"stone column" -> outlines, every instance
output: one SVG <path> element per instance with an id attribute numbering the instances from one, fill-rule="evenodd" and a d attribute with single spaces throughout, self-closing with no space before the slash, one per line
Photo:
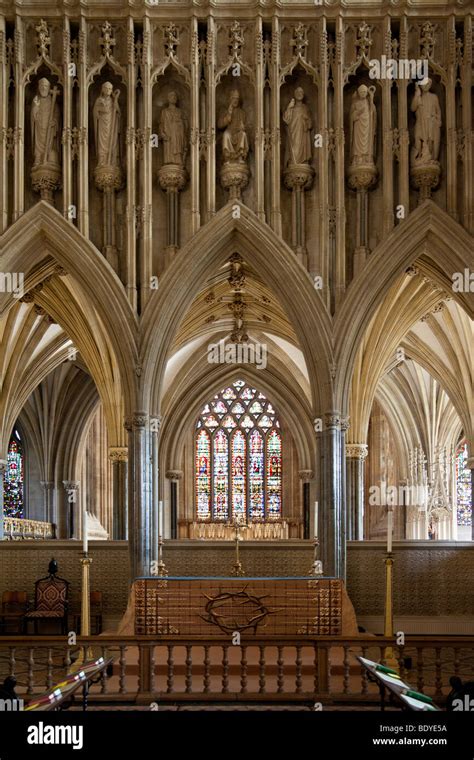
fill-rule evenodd
<path id="1" fill-rule="evenodd" d="M 345 494 L 343 486 L 343 465 L 342 448 L 345 436 L 341 428 L 341 417 L 337 412 L 332 411 L 324 415 L 324 428 L 320 435 L 320 471 L 321 475 L 320 500 L 320 554 L 323 564 L 324 574 L 345 579 L 345 539 L 346 533 Z"/>
<path id="2" fill-rule="evenodd" d="M 174 254 L 178 251 L 179 245 L 179 230 L 180 226 L 179 217 L 179 192 L 185 188 L 188 179 L 186 169 L 178 164 L 166 164 L 161 167 L 158 172 L 158 179 L 161 189 L 166 192 L 167 208 L 167 232 L 166 257 L 167 265 L 171 261 Z"/>
<path id="3" fill-rule="evenodd" d="M 157 552 L 159 537 L 159 512 L 160 490 L 159 465 L 159 434 L 162 420 L 161 416 L 157 415 L 151 418 L 151 463 L 152 471 L 151 475 L 152 491 L 151 507 L 152 519 L 152 552 Z M 163 532 L 164 530 L 164 514 L 163 516 Z M 160 537 L 164 540 L 164 534 Z"/>
<path id="4" fill-rule="evenodd" d="M 3 55 L 0 64 L 0 233 L 1 235 L 8 225 L 8 159 L 7 136 L 9 134 L 8 103 L 8 86 L 9 78 L 5 55 Z M 4 16 L 0 20 L 0 37 L 6 40 L 6 22 Z"/>
<path id="5" fill-rule="evenodd" d="M 292 246 L 300 263 L 307 269 L 307 258 L 305 220 L 305 201 L 304 192 L 312 187 L 314 175 L 314 169 L 308 164 L 291 164 L 284 170 L 284 181 L 286 186 L 292 193 Z"/>
<path id="6" fill-rule="evenodd" d="M 166 476 L 170 481 L 170 510 L 171 538 L 174 539 L 178 538 L 178 509 L 179 499 L 178 484 L 183 476 L 183 472 L 179 470 L 175 470 L 171 471 L 167 471 Z"/>
<path id="7" fill-rule="evenodd" d="M 39 481 L 44 490 L 44 512 L 46 522 L 56 523 L 54 512 L 54 485 L 55 485 L 53 481 Z"/>
<path id="8" fill-rule="evenodd" d="M 298 474 L 302 484 L 302 494 L 303 516 L 303 539 L 310 539 L 310 481 L 313 476 L 313 472 L 310 470 L 300 470 Z"/>
<path id="9" fill-rule="evenodd" d="M 125 426 L 128 432 L 128 504 L 129 548 L 132 580 L 137 577 L 151 574 L 151 562 L 156 559 L 152 541 L 153 530 L 152 509 L 151 440 L 149 418 L 147 412 L 137 412 L 125 419 Z"/>
<path id="10" fill-rule="evenodd" d="M 356 276 L 363 266 L 369 253 L 368 238 L 368 220 L 369 216 L 368 201 L 368 192 L 375 184 L 377 177 L 377 171 L 375 165 L 369 164 L 365 166 L 350 166 L 348 170 L 348 183 L 350 188 L 356 191 L 357 203 L 356 246 L 354 253 L 354 276 Z"/>
<path id="11" fill-rule="evenodd" d="M 207 118 L 206 130 L 207 148 L 207 168 L 206 183 L 207 205 L 207 221 L 214 216 L 216 208 L 216 128 L 216 93 L 215 78 L 216 62 L 217 58 L 216 53 L 217 32 L 216 23 L 213 16 L 209 16 L 208 21 L 207 44 L 206 66 L 207 104 L 206 102 Z"/>
<path id="12" fill-rule="evenodd" d="M 6 469 L 7 465 L 7 461 L 3 459 L 0 459 L 0 541 L 4 538 L 4 480 L 4 473 Z"/>
<path id="13" fill-rule="evenodd" d="M 79 538 L 79 524 L 80 520 L 75 518 L 75 512 L 74 507 L 78 501 L 79 481 L 65 480 L 63 484 L 65 491 L 65 497 L 66 533 L 66 538 Z"/>
<path id="14" fill-rule="evenodd" d="M 25 55 L 25 41 L 24 20 L 16 14 L 15 23 L 15 85 L 14 92 L 15 102 L 14 111 L 15 115 L 14 140 L 14 175 L 13 198 L 13 210 L 12 221 L 16 221 L 24 212 L 25 184 L 25 164 L 24 141 L 25 119 L 25 86 L 24 77 Z"/>
<path id="15" fill-rule="evenodd" d="M 368 453 L 368 448 L 367 444 L 358 444 L 350 443 L 345 445 L 346 465 L 346 495 L 347 517 L 347 540 L 363 540 L 364 536 L 364 501 L 365 481 L 364 477 L 365 463 Z"/>
<path id="16" fill-rule="evenodd" d="M 140 67 L 142 83 L 142 88 L 141 98 L 142 102 L 144 139 L 138 184 L 139 203 L 141 207 L 142 221 L 138 255 L 138 274 L 135 270 L 135 261 L 130 261 L 129 297 L 131 303 L 136 302 L 137 296 L 137 274 L 140 285 L 140 301 L 142 310 L 150 297 L 150 288 L 151 276 L 157 273 L 153 271 L 153 239 L 152 216 L 150 212 L 153 192 L 152 183 L 152 151 L 151 138 L 153 123 L 151 72 L 152 68 L 151 61 L 152 57 L 151 44 L 153 37 L 150 19 L 146 16 L 143 20 L 143 40 L 142 59 Z"/>
<path id="17" fill-rule="evenodd" d="M 108 453 L 109 459 L 112 464 L 112 491 L 113 497 L 112 536 L 113 540 L 127 540 L 128 536 L 127 475 L 128 449 L 125 447 L 110 447 Z"/>

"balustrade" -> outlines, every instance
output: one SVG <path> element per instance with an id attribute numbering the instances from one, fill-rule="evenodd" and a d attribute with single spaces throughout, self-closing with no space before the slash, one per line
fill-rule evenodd
<path id="1" fill-rule="evenodd" d="M 404 646 L 394 646 L 393 641 L 385 637 L 365 636 L 349 639 L 322 636 L 312 640 L 281 637 L 242 639 L 240 644 L 232 645 L 226 637 L 207 643 L 203 637 L 192 638 L 186 637 L 104 636 L 78 637 L 76 648 L 68 646 L 62 636 L 2 637 L 0 644 L 0 681 L 9 674 L 17 678 L 19 694 L 28 698 L 48 690 L 72 668 L 80 647 L 85 646 L 96 655 L 115 659 L 112 675 L 103 672 L 98 683 L 91 686 L 90 700 L 108 703 L 145 700 L 178 702 L 187 699 L 213 701 L 298 701 L 312 703 L 317 700 L 329 702 L 378 702 L 377 686 L 369 682 L 356 659 L 356 655 L 379 661 L 383 660 L 385 647 L 391 645 L 405 680 L 412 682 L 416 689 L 431 696 L 441 705 L 450 690 L 449 679 L 453 674 L 468 679 L 474 663 L 474 637 L 458 636 L 434 637 L 407 636 Z"/>

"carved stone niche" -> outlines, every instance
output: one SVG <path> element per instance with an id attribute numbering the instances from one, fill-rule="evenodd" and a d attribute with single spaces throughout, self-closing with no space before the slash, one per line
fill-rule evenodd
<path id="1" fill-rule="evenodd" d="M 31 79 L 26 88 L 25 99 L 25 163 L 31 167 L 30 172 L 31 187 L 35 193 L 39 193 L 41 198 L 53 204 L 54 200 L 54 193 L 60 189 L 62 175 L 61 171 L 62 161 L 62 89 L 57 77 L 46 65 L 42 65 Z M 37 201 L 36 196 L 33 202 Z"/>
<path id="2" fill-rule="evenodd" d="M 153 169 L 157 184 L 161 191 L 155 197 L 154 206 L 156 210 L 160 227 L 166 229 L 165 263 L 169 262 L 171 256 L 176 253 L 181 243 L 180 232 L 188 233 L 184 219 L 185 215 L 180 207 L 179 194 L 184 192 L 189 182 L 190 148 L 190 94 L 188 88 L 181 78 L 172 69 L 167 69 L 164 75 L 160 77 L 153 88 L 152 101 L 153 122 L 152 147 L 158 138 L 157 146 L 152 149 Z M 142 140 L 150 139 L 148 135 L 143 135 Z"/>
<path id="3" fill-rule="evenodd" d="M 282 199 L 283 229 L 292 230 L 290 243 L 300 261 L 306 266 L 307 254 L 306 241 L 318 235 L 317 224 L 318 215 L 306 213 L 305 191 L 312 189 L 318 158 L 318 150 L 324 150 L 320 139 L 315 141 L 315 136 L 319 134 L 317 109 L 318 97 L 317 87 L 308 74 L 301 67 L 296 67 L 281 88 L 281 120 L 280 124 L 281 144 L 281 162 L 284 186 L 291 192 L 291 197 L 285 193 Z"/>
<path id="4" fill-rule="evenodd" d="M 419 203 L 431 197 L 431 192 L 438 187 L 445 162 L 443 147 L 444 142 L 445 126 L 443 117 L 445 113 L 444 92 L 443 86 L 430 71 L 427 83 L 419 85 L 415 84 L 408 88 L 408 100 L 410 155 L 410 175 L 411 185 L 414 189 L 419 191 Z"/>
<path id="5" fill-rule="evenodd" d="M 254 121 L 254 98 L 253 87 L 246 76 L 242 74 L 239 76 L 225 75 L 216 89 L 216 132 L 217 136 L 216 147 L 218 174 L 222 188 L 226 191 L 227 197 L 220 195 L 219 206 L 223 206 L 228 199 L 241 199 L 243 191 L 247 188 L 251 175 L 251 167 L 253 163 L 255 126 Z"/>
<path id="6" fill-rule="evenodd" d="M 119 271 L 119 235 L 116 206 L 117 196 L 125 187 L 127 100 L 126 86 L 110 65 L 106 64 L 89 89 L 89 160 L 90 194 L 91 236 L 95 244 L 102 252 L 115 271 Z"/>
<path id="7" fill-rule="evenodd" d="M 353 249 L 353 274 L 356 275 L 363 265 L 370 251 L 369 240 L 374 234 L 375 230 L 369 228 L 369 218 L 373 224 L 373 216 L 369 212 L 369 191 L 375 188 L 378 177 L 377 160 L 381 153 L 381 122 L 377 110 L 377 105 L 380 101 L 380 94 L 373 80 L 369 78 L 365 63 L 355 76 L 350 77 L 350 81 L 344 92 L 344 119 L 346 179 L 348 188 L 356 193 L 355 202 L 351 192 L 347 197 L 347 204 L 351 242 Z"/>

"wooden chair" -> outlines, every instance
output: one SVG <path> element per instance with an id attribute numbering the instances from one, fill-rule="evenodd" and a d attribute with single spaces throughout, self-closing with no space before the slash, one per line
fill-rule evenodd
<path id="1" fill-rule="evenodd" d="M 67 630 L 68 600 L 69 587 L 70 583 L 54 574 L 48 576 L 35 582 L 35 608 L 25 615 L 26 628 L 29 621 L 33 619 L 35 636 L 38 632 L 38 620 L 59 620 L 61 625 L 61 633 L 65 634 Z"/>
<path id="2" fill-rule="evenodd" d="M 24 629 L 25 623 L 24 619 L 28 609 L 27 592 L 13 591 L 5 591 L 2 595 L 2 600 L 0 616 L 0 631 L 6 633 L 8 628 L 12 627 L 14 630 L 9 632 L 21 634 L 24 633 Z"/>

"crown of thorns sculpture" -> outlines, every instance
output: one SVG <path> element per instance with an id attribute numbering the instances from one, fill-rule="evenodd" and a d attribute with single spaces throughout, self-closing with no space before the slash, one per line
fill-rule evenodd
<path id="1" fill-rule="evenodd" d="M 214 596 L 204 595 L 208 600 L 205 607 L 206 615 L 199 615 L 204 621 L 217 626 L 224 632 L 229 633 L 251 629 L 256 633 L 257 627 L 263 621 L 270 615 L 275 614 L 281 610 L 270 610 L 264 605 L 262 601 L 267 595 L 259 597 L 248 593 L 245 585 L 240 592 L 222 592 Z M 248 612 L 248 618 L 246 622 L 238 622 L 237 617 L 233 618 L 228 614 L 222 614 L 218 610 L 227 604 L 231 600 L 235 606 L 241 610 L 246 605 L 250 605 L 245 612 Z"/>

